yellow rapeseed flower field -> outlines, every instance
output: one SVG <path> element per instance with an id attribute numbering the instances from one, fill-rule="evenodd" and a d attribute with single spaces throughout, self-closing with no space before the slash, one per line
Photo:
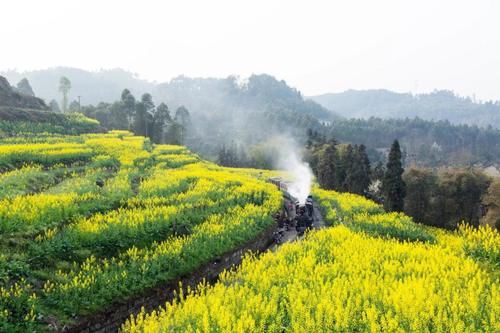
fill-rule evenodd
<path id="1" fill-rule="evenodd" d="M 34 138 L 10 140 L 0 147 L 0 172 L 6 172 L 0 179 L 0 185 L 8 189 L 9 194 L 0 199 L 0 282 L 0 331 L 19 332 L 45 330 L 45 317 L 55 317 L 62 322 L 70 322 L 74 316 L 96 312 L 119 300 L 137 295 L 151 287 L 189 273 L 224 253 L 235 249 L 274 225 L 273 214 L 281 208 L 282 196 L 275 186 L 256 178 L 249 172 L 223 168 L 202 160 L 182 146 L 152 145 L 145 137 L 136 137 L 127 132 L 115 131 L 108 133 Z M 51 183 L 30 188 L 27 184 L 33 179 Z"/>
<path id="2" fill-rule="evenodd" d="M 9 138 L 0 141 L 0 231 L 0 332 L 37 332 L 47 330 L 49 322 L 63 326 L 72 324 L 75 318 L 93 314 L 117 302 L 139 295 L 150 288 L 185 276 L 274 227 L 272 216 L 282 208 L 282 193 L 266 179 L 280 175 L 279 171 L 227 168 L 205 161 L 182 146 L 153 144 L 145 137 L 137 137 L 126 131 L 73 136 L 42 134 L 37 136 Z M 247 256 L 239 269 L 221 274 L 220 281 L 211 286 L 204 284 L 153 312 L 144 311 L 123 324 L 122 332 L 498 332 L 500 307 L 499 283 L 500 239 L 498 232 L 486 228 L 474 229 L 463 224 L 455 233 L 417 225 L 405 214 L 385 213 L 379 205 L 359 196 L 313 188 L 313 194 L 329 227 L 308 233 L 305 239 L 281 246 L 276 252 Z"/>
<path id="3" fill-rule="evenodd" d="M 332 227 L 308 234 L 305 240 L 281 246 L 278 251 L 257 257 L 248 256 L 238 270 L 225 273 L 214 286 L 203 285 L 154 312 L 143 312 L 124 323 L 121 332 L 442 332 L 500 332 L 500 299 L 498 271 L 484 269 L 484 257 L 490 264 L 495 257 L 497 264 L 500 238 L 497 232 L 490 229 L 473 229 L 464 226 L 456 233 L 445 232 L 419 226 L 402 214 L 387 214 L 376 204 L 359 196 L 315 189 L 314 193 Z"/>

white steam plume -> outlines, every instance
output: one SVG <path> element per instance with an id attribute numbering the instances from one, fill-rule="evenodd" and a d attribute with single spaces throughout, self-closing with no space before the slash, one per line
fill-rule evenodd
<path id="1" fill-rule="evenodd" d="M 298 151 L 297 147 L 301 147 L 293 143 L 291 139 L 280 138 L 281 152 L 278 167 L 289 172 L 292 177 L 292 181 L 288 186 L 288 192 L 294 197 L 299 200 L 300 203 L 305 203 L 307 197 L 310 193 L 312 184 L 313 174 L 311 169 L 308 164 L 303 161 Z"/>

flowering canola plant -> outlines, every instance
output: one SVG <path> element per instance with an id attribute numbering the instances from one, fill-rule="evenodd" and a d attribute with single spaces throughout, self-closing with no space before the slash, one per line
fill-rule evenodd
<path id="1" fill-rule="evenodd" d="M 189 273 L 217 257 L 242 245 L 274 225 L 273 214 L 281 208 L 282 194 L 273 186 L 247 172 L 224 168 L 202 160 L 182 146 L 166 145 L 152 145 L 145 137 L 137 137 L 121 130 L 108 133 L 73 136 L 48 136 L 11 140 L 0 146 L 0 185 L 5 184 L 11 193 L 0 199 L 0 332 L 44 331 L 48 326 L 47 318 L 57 318 L 58 323 L 70 324 L 75 315 L 81 316 L 94 313 L 119 300 L 137 295 L 152 287 Z M 40 183 L 31 188 L 15 181 L 24 179 L 35 179 Z M 69 171 L 60 176 L 61 168 Z"/>
<path id="2" fill-rule="evenodd" d="M 485 268 L 497 254 L 500 237 L 495 230 L 463 227 L 456 233 L 438 231 L 420 226 L 401 214 L 386 214 L 375 203 L 355 195 L 315 189 L 314 194 L 331 227 L 309 233 L 304 240 L 283 245 L 275 252 L 267 253 L 259 257 L 248 256 L 238 270 L 223 273 L 219 282 L 212 286 L 204 284 L 186 294 L 181 293 L 179 298 L 152 312 L 143 311 L 122 324 L 121 332 L 496 332 L 500 331 L 500 296 L 498 271 Z M 487 261 L 478 261 L 469 253 L 479 254 Z"/>

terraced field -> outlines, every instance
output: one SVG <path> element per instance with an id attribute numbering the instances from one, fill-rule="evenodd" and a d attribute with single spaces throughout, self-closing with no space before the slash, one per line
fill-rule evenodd
<path id="1" fill-rule="evenodd" d="M 117 131 L 104 134 L 40 134 L 0 139 L 0 332 L 31 332 L 60 331 L 75 324 L 82 318 L 90 318 L 117 302 L 135 298 L 151 289 L 187 276 L 224 254 L 239 248 L 275 225 L 272 217 L 282 206 L 281 192 L 264 180 L 277 172 L 224 168 L 202 160 L 182 146 L 151 145 L 148 139 Z M 122 324 L 122 332 L 500 332 L 500 237 L 497 231 L 463 226 L 454 233 L 417 225 L 405 214 L 385 213 L 379 205 L 359 196 L 313 188 L 313 194 L 328 227 L 308 233 L 304 239 L 280 246 L 277 250 L 257 256 L 249 254 L 239 268 L 223 274 L 214 285 L 203 284 L 185 293 L 179 288 L 178 297 L 152 312 L 144 310 Z"/>
<path id="2" fill-rule="evenodd" d="M 204 284 L 153 312 L 144 312 L 130 318 L 122 327 L 123 332 L 500 332 L 500 296 L 499 288 L 500 240 L 499 233 L 489 228 L 474 230 L 464 225 L 455 233 L 424 227 L 414 223 L 404 214 L 386 213 L 376 204 L 359 196 L 315 189 L 314 194 L 330 227 L 313 231 L 303 240 L 281 246 L 276 252 L 269 252 L 259 257 L 248 256 L 238 270 L 224 273 L 219 282 L 212 286 Z"/>
<path id="3" fill-rule="evenodd" d="M 24 138 L 9 138 L 0 143 L 0 332 L 24 332 L 56 330 L 71 324 L 78 318 L 98 312 L 114 302 L 141 294 L 144 290 L 187 274 L 220 255 L 237 248 L 273 225 L 272 215 L 279 210 L 282 199 L 277 188 L 257 178 L 266 176 L 253 170 L 226 169 L 200 159 L 181 146 L 158 145 L 153 147 L 145 138 L 118 131 L 105 134 L 86 134 L 77 136 L 55 135 L 41 135 Z"/>

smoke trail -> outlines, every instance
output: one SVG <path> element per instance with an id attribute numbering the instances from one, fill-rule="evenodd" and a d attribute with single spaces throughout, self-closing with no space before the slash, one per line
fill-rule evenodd
<path id="1" fill-rule="evenodd" d="M 292 181 L 288 186 L 288 192 L 294 197 L 299 200 L 300 203 L 305 203 L 307 197 L 310 193 L 312 184 L 313 174 L 311 169 L 308 164 L 303 161 L 297 148 L 298 147 L 291 138 L 280 138 L 279 142 L 281 146 L 278 167 L 288 172 L 292 176 Z"/>

